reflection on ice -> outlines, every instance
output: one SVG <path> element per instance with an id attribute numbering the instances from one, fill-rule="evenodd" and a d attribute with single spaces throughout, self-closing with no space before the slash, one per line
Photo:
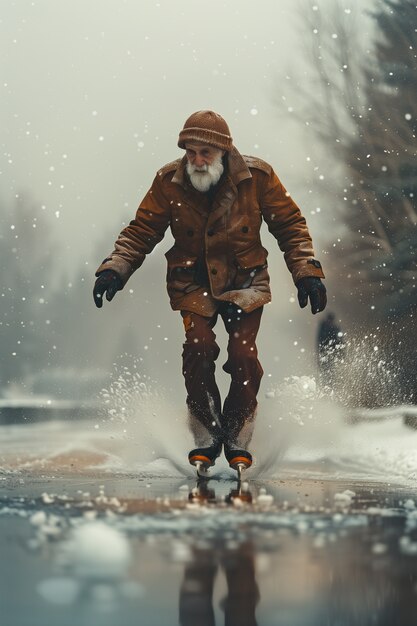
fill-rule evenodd
<path id="1" fill-rule="evenodd" d="M 287 624 L 289 615 L 294 623 L 312 624 L 334 623 L 343 615 L 349 624 L 363 625 L 365 615 L 377 615 L 376 624 L 385 624 L 382 617 L 387 612 L 399 615 L 398 623 L 409 624 L 401 612 L 401 603 L 415 601 L 416 508 L 413 492 L 402 488 L 389 492 L 380 484 L 354 483 L 354 490 L 341 482 L 299 478 L 266 482 L 250 481 L 239 486 L 236 482 L 216 480 L 196 482 L 153 479 L 141 481 L 136 477 L 126 477 L 118 481 L 110 474 L 103 485 L 73 477 L 55 486 L 55 494 L 47 492 L 42 482 L 38 498 L 6 495 L 4 506 L 0 506 L 0 524 L 26 529 L 29 562 L 37 564 L 33 588 L 28 587 L 27 572 L 23 578 L 30 598 L 37 589 L 37 616 L 56 608 L 68 614 L 69 623 L 95 623 L 98 615 L 103 626 L 114 624 L 116 619 L 133 625 L 139 614 L 143 623 L 152 624 L 152 615 L 158 615 L 158 626 L 178 624 L 178 610 L 183 624 L 204 623 L 203 618 L 213 618 L 212 624 L 224 624 L 224 613 L 230 622 L 276 626 Z M 20 559 L 13 559 L 12 570 L 19 567 Z"/>

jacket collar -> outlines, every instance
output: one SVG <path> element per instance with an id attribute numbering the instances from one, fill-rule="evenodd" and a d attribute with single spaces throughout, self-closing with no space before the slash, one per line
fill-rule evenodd
<path id="1" fill-rule="evenodd" d="M 244 159 L 237 149 L 233 146 L 231 151 L 228 154 L 228 175 L 232 181 L 236 186 L 245 179 L 252 178 L 252 175 Z M 172 179 L 172 183 L 176 183 L 185 188 L 187 187 L 187 180 L 185 171 L 187 160 L 186 156 L 184 155 Z"/>
<path id="2" fill-rule="evenodd" d="M 228 156 L 229 175 L 233 182 L 237 186 L 241 182 L 246 179 L 252 178 L 252 175 L 243 157 L 235 147 L 233 147 Z"/>

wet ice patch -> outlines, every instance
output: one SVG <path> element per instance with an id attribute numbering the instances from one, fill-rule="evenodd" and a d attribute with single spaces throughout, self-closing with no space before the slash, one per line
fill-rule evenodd
<path id="1" fill-rule="evenodd" d="M 79 582 L 70 577 L 58 577 L 51 579 L 46 579 L 40 582 L 37 587 L 37 591 L 43 598 L 45 600 L 52 604 L 59 605 L 69 605 L 75 602 L 80 590 L 80 586 Z"/>

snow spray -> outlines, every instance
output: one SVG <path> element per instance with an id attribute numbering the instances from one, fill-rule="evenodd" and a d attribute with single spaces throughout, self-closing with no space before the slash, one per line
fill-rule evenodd
<path id="1" fill-rule="evenodd" d="M 117 451 L 110 462 L 115 464 L 122 470 L 149 472 L 154 475 L 186 474 L 188 469 L 187 455 L 193 444 L 191 435 L 188 431 L 185 404 L 172 398 L 173 394 L 159 387 L 158 383 L 136 369 L 123 366 L 116 366 L 108 389 L 103 389 L 101 394 L 104 410 L 103 422 L 111 434 Z"/>

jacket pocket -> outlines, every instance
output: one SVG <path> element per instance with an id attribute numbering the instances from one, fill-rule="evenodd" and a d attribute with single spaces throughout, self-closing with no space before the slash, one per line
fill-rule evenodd
<path id="1" fill-rule="evenodd" d="M 195 280 L 196 266 L 197 256 L 190 255 L 179 249 L 174 246 L 165 255 L 167 262 L 167 276 L 166 276 L 168 291 L 179 291 L 184 293 L 188 293 L 198 288 L 199 286 Z"/>
<path id="2" fill-rule="evenodd" d="M 235 252 L 235 261 L 237 269 L 234 284 L 235 288 L 240 289 L 244 289 L 250 287 L 257 274 L 267 267 L 267 250 L 260 245 L 258 245 L 248 250 Z"/>

